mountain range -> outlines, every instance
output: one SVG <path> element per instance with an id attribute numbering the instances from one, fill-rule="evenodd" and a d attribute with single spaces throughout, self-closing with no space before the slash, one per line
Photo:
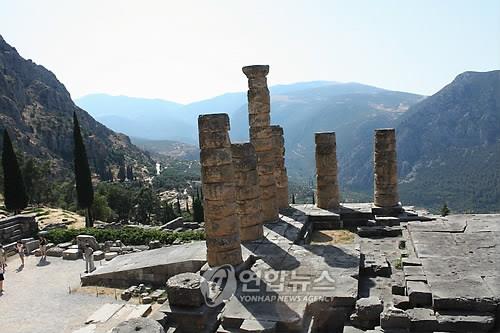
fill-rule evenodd
<path id="1" fill-rule="evenodd" d="M 472 211 L 477 212 L 500 211 L 500 70 L 487 72 L 466 72 L 459 75 L 449 84 L 432 96 L 427 97 L 415 94 L 387 90 L 358 83 L 345 83 L 317 81 L 270 87 L 272 99 L 272 122 L 284 127 L 286 147 L 286 161 L 291 183 L 300 183 L 311 189 L 314 176 L 314 156 L 313 133 L 319 131 L 335 131 L 337 135 L 337 146 L 340 184 L 345 198 L 350 198 L 350 193 L 355 193 L 357 198 L 370 200 L 373 183 L 373 130 L 382 127 L 396 127 L 401 200 L 406 204 L 414 204 L 436 209 L 446 202 L 453 211 Z M 180 159 L 195 159 L 198 155 L 196 121 L 197 116 L 204 113 L 225 112 L 231 116 L 231 141 L 248 140 L 248 124 L 245 92 L 230 93 L 186 105 L 167 101 L 104 95 L 90 95 L 73 102 L 69 93 L 55 75 L 43 67 L 23 58 L 0 37 L 0 130 L 7 129 L 11 135 L 17 150 L 38 159 L 51 162 L 53 174 L 69 174 L 72 163 L 72 116 L 75 111 L 79 118 L 91 165 L 96 172 L 125 163 L 134 165 L 143 169 L 152 167 L 154 161 L 146 150 Z M 134 136 L 133 141 L 143 149 L 134 145 L 127 135 Z"/>
<path id="2" fill-rule="evenodd" d="M 310 186 L 314 178 L 314 154 L 313 133 L 319 131 L 335 131 L 337 135 L 337 147 L 340 183 L 344 193 L 356 193 L 358 198 L 370 199 L 373 183 L 373 131 L 378 127 L 396 127 L 401 198 L 404 203 L 418 204 L 435 210 L 445 203 L 455 211 L 500 211 L 500 83 L 500 70 L 487 72 L 466 72 L 459 75 L 449 84 L 435 94 L 429 97 L 403 92 L 392 91 L 356 83 L 345 83 L 318 81 L 270 87 L 272 106 L 272 122 L 283 126 L 285 133 L 287 167 L 291 180 Z M 231 141 L 248 140 L 248 127 L 246 97 L 244 92 L 221 95 L 211 99 L 187 105 L 167 104 L 176 106 L 163 115 L 167 119 L 174 119 L 188 123 L 187 127 L 177 126 L 175 131 L 159 131 L 153 138 L 150 131 L 139 136 L 146 138 L 178 139 L 182 137 L 185 142 L 196 145 L 196 116 L 203 113 L 224 112 L 231 116 Z M 76 101 L 79 105 L 86 106 L 89 112 L 112 128 L 119 130 L 113 123 L 107 123 L 88 102 L 96 97 L 90 96 Z M 121 112 L 111 100 L 120 100 L 127 97 L 106 96 L 110 106 L 106 112 L 119 116 Z M 148 107 L 139 110 L 144 127 L 155 118 L 148 116 Z M 152 141 L 144 148 L 157 151 L 161 141 Z"/>

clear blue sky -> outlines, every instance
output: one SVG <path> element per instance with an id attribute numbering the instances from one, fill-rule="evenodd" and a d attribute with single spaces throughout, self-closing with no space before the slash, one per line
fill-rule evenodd
<path id="1" fill-rule="evenodd" d="M 24 56 L 52 70 L 66 86 L 74 98 L 97 92 L 143 97 L 154 97 L 180 102 L 194 101 L 226 92 L 246 90 L 246 81 L 240 69 L 244 64 L 271 64 L 269 84 L 317 80 L 354 81 L 390 89 L 426 94 L 434 93 L 460 73 L 467 70 L 486 71 L 500 68 L 500 0 L 406 0 L 358 0 L 331 1 L 257 0 L 248 1 L 230 0 L 195 1 L 187 0 L 130 1 L 118 0 L 0 0 L 0 34 Z"/>

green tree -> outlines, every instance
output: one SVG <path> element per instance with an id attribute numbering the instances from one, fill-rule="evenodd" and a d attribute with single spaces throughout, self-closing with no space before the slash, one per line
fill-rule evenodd
<path id="1" fill-rule="evenodd" d="M 108 205 L 107 199 L 104 195 L 97 193 L 94 198 L 94 199 L 92 207 L 92 217 L 98 220 L 107 222 L 111 219 L 113 211 L 112 210 Z"/>
<path id="2" fill-rule="evenodd" d="M 296 204 L 295 194 L 292 194 L 292 204 Z"/>
<path id="3" fill-rule="evenodd" d="M 199 196 L 199 194 L 198 193 L 196 198 L 193 198 L 193 205 L 192 203 L 193 209 L 193 221 L 198 222 L 203 222 L 204 220 L 204 215 L 203 204 Z"/>
<path id="4" fill-rule="evenodd" d="M 75 111 L 74 116 L 74 168 L 76 184 L 77 200 L 79 208 L 86 209 L 86 227 L 93 227 L 93 219 L 91 209 L 94 198 L 94 194 L 92 185 L 91 174 L 89 166 L 85 146 L 81 134 L 79 123 Z"/>
<path id="5" fill-rule="evenodd" d="M 450 209 L 448 207 L 446 201 L 441 208 L 441 216 L 445 216 L 449 215 L 450 211 Z"/>
<path id="6" fill-rule="evenodd" d="M 7 130 L 4 130 L 2 158 L 2 163 L 4 178 L 4 195 L 5 205 L 8 210 L 17 213 L 27 207 L 28 201 L 28 197 L 25 190 L 25 187 L 21 171 Z"/>
<path id="7" fill-rule="evenodd" d="M 161 203 L 160 222 L 162 223 L 166 223 L 172 220 L 177 217 L 177 215 L 174 210 L 171 204 L 166 201 L 162 201 Z"/>
<path id="8" fill-rule="evenodd" d="M 182 215 L 182 211 L 180 201 L 179 196 L 177 196 L 176 205 L 178 215 L 180 216 Z"/>
<path id="9" fill-rule="evenodd" d="M 134 179 L 134 174 L 132 165 L 128 165 L 130 166 L 127 166 L 127 178 L 129 181 L 133 181 Z"/>
<path id="10" fill-rule="evenodd" d="M 144 224 L 154 224 L 154 216 L 156 212 L 158 212 L 160 206 L 158 197 L 157 196 L 150 187 L 145 187 L 140 190 L 135 200 L 135 218 L 137 222 Z"/>
<path id="11" fill-rule="evenodd" d="M 120 182 L 124 182 L 126 178 L 126 172 L 124 164 L 121 164 L 119 168 L 118 174 L 117 177 L 118 178 Z"/>
<path id="12" fill-rule="evenodd" d="M 50 183 L 48 177 L 50 173 L 50 161 L 42 162 L 30 157 L 24 164 L 22 170 L 26 191 L 28 195 L 29 201 L 32 204 L 49 204 L 54 198 L 54 194 Z"/>

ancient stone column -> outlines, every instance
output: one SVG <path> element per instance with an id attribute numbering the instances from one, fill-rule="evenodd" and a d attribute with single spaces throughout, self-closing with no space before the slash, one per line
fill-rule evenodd
<path id="1" fill-rule="evenodd" d="M 247 94 L 248 98 L 249 123 L 250 127 L 250 141 L 254 146 L 257 156 L 257 169 L 259 177 L 259 184 L 261 192 L 261 201 L 262 217 L 264 222 L 274 222 L 278 220 L 279 216 L 278 207 L 276 203 L 276 182 L 274 173 L 275 163 L 275 155 L 272 143 L 272 131 L 270 125 L 270 99 L 266 76 L 269 71 L 269 66 L 265 65 L 256 65 L 252 66 L 247 66 L 242 69 L 248 80 L 249 89 Z"/>
<path id="2" fill-rule="evenodd" d="M 288 208 L 288 182 L 287 171 L 285 165 L 285 149 L 284 144 L 283 127 L 274 124 L 271 128 L 272 128 L 273 145 L 275 152 L 275 157 L 276 161 L 275 170 L 276 188 L 277 186 L 276 200 L 278 208 Z"/>
<path id="3" fill-rule="evenodd" d="M 257 165 L 257 158 L 254 147 L 251 143 L 239 143 L 231 145 L 232 149 L 232 158 L 235 175 L 236 193 L 237 211 L 240 222 L 240 237 L 242 241 L 249 241 L 258 239 L 263 236 L 263 228 L 261 212 L 260 189 L 258 180 Z"/>
<path id="4" fill-rule="evenodd" d="M 335 209 L 339 207 L 340 198 L 339 197 L 339 189 L 337 173 L 336 144 L 336 137 L 334 132 L 323 132 L 319 133 L 315 133 L 315 139 L 316 149 L 315 153 L 316 163 L 316 201 L 317 207 L 325 209 Z"/>
<path id="5" fill-rule="evenodd" d="M 392 128 L 388 129 L 379 129 L 375 130 L 374 147 L 374 202 L 375 206 L 384 207 L 395 207 L 399 205 L 399 198 L 397 185 L 398 181 L 397 172 L 397 166 L 396 143 L 395 129 Z"/>
<path id="6" fill-rule="evenodd" d="M 212 267 L 227 264 L 236 265 L 242 262 L 242 257 L 240 241 L 240 225 L 237 213 L 236 196 L 236 189 L 234 183 L 234 172 L 229 134 L 229 118 L 227 114 L 212 114 L 208 115 L 200 115 L 198 121 L 202 188 L 204 196 L 204 214 L 208 264 Z"/>

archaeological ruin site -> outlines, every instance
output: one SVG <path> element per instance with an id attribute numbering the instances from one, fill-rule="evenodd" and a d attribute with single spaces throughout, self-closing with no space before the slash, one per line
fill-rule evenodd
<path id="1" fill-rule="evenodd" d="M 283 127 L 271 123 L 270 95 L 267 84 L 268 65 L 243 66 L 243 72 L 248 80 L 249 142 L 231 142 L 229 133 L 231 120 L 227 114 L 205 114 L 198 117 L 198 126 L 206 240 L 118 255 L 112 250 L 122 245 L 113 244 L 104 251 L 93 239 L 79 239 L 95 248 L 95 254 L 108 258 L 93 271 L 81 276 L 81 285 L 120 288 L 122 303 L 104 305 L 78 332 L 103 332 L 110 317 L 120 321 L 111 332 L 241 333 L 249 332 L 500 332 L 500 214 L 479 214 L 438 216 L 400 202 L 398 193 L 397 132 L 391 128 L 380 128 L 373 133 L 373 203 L 345 203 L 339 190 L 336 132 L 314 133 L 316 173 L 315 204 L 293 204 L 289 195 Z M 142 313 L 135 319 L 130 313 L 130 299 L 140 299 Z M 63 256 L 81 255 L 82 244 L 64 250 Z"/>

